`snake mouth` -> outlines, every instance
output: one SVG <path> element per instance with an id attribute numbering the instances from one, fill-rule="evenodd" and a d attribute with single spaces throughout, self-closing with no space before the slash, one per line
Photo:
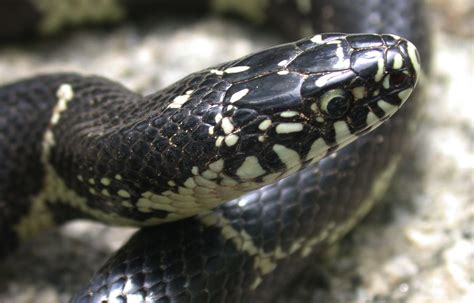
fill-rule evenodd
<path id="1" fill-rule="evenodd" d="M 372 96 L 368 98 L 364 101 L 364 105 L 369 111 L 367 117 L 367 125 L 376 124 L 389 118 L 406 102 L 416 86 L 420 72 L 419 56 L 416 48 L 410 41 L 399 38 L 401 42 L 398 44 L 396 49 L 393 48 L 388 50 L 386 56 L 386 68 L 385 73 L 371 94 Z"/>
<path id="2" fill-rule="evenodd" d="M 398 111 L 402 105 L 406 102 L 413 91 L 414 87 L 410 86 L 408 87 L 396 90 L 384 96 L 377 96 L 367 100 L 364 107 L 368 110 L 365 122 L 366 126 L 356 133 L 364 133 L 388 119 Z"/>
<path id="3" fill-rule="evenodd" d="M 358 136 L 362 135 L 377 127 L 386 120 L 396 113 L 400 108 L 406 102 L 413 91 L 415 80 L 412 76 L 407 76 L 403 81 L 403 85 L 401 85 L 397 88 L 390 88 L 390 91 L 386 91 L 382 93 L 376 91 L 374 96 L 370 97 L 365 100 L 359 100 L 362 104 L 360 111 L 364 114 L 358 115 L 356 112 L 350 115 L 351 124 L 354 130 L 354 134 Z M 391 77 L 389 73 L 386 77 Z"/>

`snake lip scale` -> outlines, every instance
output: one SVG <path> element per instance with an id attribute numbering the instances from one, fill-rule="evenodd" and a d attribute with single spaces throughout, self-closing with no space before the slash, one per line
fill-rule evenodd
<path id="1" fill-rule="evenodd" d="M 194 249 L 203 243 L 203 251 L 214 245 L 224 245 L 220 250 L 234 257 L 225 243 L 229 242 L 244 255 L 253 256 L 252 275 L 242 288 L 254 290 L 262 283 L 262 277 L 275 269 L 277 262 L 300 250 L 303 257 L 324 238 L 336 238 L 364 213 L 370 203 L 364 203 L 353 218 L 336 209 L 333 221 L 323 221 L 317 237 L 285 237 L 291 230 L 280 232 L 282 238 L 259 244 L 258 226 L 277 223 L 254 222 L 249 217 L 236 223 L 229 219 L 255 204 L 265 210 L 248 210 L 260 215 L 266 211 L 275 217 L 279 210 L 268 210 L 262 201 L 287 201 L 288 205 L 278 204 L 276 208 L 309 207 L 303 201 L 297 206 L 285 195 L 295 189 L 282 190 L 291 182 L 314 183 L 320 169 L 307 173 L 325 157 L 375 129 L 399 110 L 414 90 L 421 72 L 419 54 L 413 43 L 394 34 L 349 34 L 334 32 L 320 34 L 260 51 L 241 58 L 198 71 L 161 90 L 145 96 L 133 92 L 119 83 L 99 76 L 62 73 L 39 75 L 0 86 L 0 227 L 4 244 L 0 249 L 0 255 L 7 254 L 21 241 L 29 238 L 39 231 L 74 218 L 86 218 L 112 224 L 149 227 L 165 223 L 150 246 L 137 240 L 119 252 L 116 260 L 127 259 L 127 251 L 155 249 L 154 245 L 161 246 L 164 255 L 169 252 L 183 256 L 189 247 L 182 243 L 178 248 L 163 232 L 169 228 L 194 236 L 202 242 L 189 244 Z M 147 283 L 99 275 L 99 282 L 87 287 L 74 298 L 73 302 L 108 301 L 111 296 L 121 300 L 137 286 Z M 213 232 L 222 233 L 216 243 L 207 242 Z M 214 267 L 213 256 L 206 256 L 206 270 Z M 170 297 L 183 295 L 180 290 L 165 292 Z M 220 302 L 207 292 L 205 302 Z M 283 215 L 274 221 L 291 226 Z M 196 288 L 189 296 L 201 296 L 202 289 Z M 200 261 L 189 265 L 185 259 L 184 272 Z M 272 227 L 264 227 L 265 238 Z M 109 263 L 100 271 L 107 273 Z M 163 294 L 163 289 L 149 292 Z M 337 225 L 338 218 L 345 224 Z"/>

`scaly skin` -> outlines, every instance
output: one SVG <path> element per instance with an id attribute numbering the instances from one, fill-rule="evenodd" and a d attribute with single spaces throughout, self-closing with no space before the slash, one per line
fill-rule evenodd
<path id="1" fill-rule="evenodd" d="M 183 298 L 198 298 L 203 301 L 215 302 L 220 300 L 239 301 L 252 295 L 264 276 L 270 273 L 281 260 L 287 262 L 292 255 L 305 256 L 328 243 L 334 241 L 347 231 L 369 208 L 373 201 L 382 191 L 376 180 L 388 178 L 393 172 L 400 158 L 393 153 L 386 163 L 380 164 L 383 157 L 363 160 L 365 154 L 378 154 L 374 146 L 390 149 L 395 147 L 392 142 L 385 146 L 380 137 L 370 137 L 357 143 L 356 151 L 346 157 L 338 155 L 336 165 L 327 160 L 319 164 L 319 170 L 310 169 L 289 179 L 228 203 L 213 214 L 140 233 L 105 267 L 87 290 L 76 298 L 95 301 L 99 298 L 138 296 L 149 299 L 163 300 Z M 129 127 L 133 130 L 138 124 L 124 122 L 126 115 L 133 112 L 145 120 L 151 115 L 143 107 L 159 114 L 167 110 L 186 108 L 188 103 L 196 107 L 197 103 L 189 102 L 191 96 L 199 87 L 185 87 L 184 82 L 159 93 L 143 98 L 127 91 L 123 87 L 100 78 L 86 78 L 76 75 L 54 75 L 41 78 L 40 93 L 46 95 L 51 104 L 47 109 L 51 113 L 46 121 L 39 119 L 44 126 L 41 138 L 43 144 L 33 144 L 31 151 L 42 160 L 34 173 L 20 161 L 20 170 L 13 172 L 19 175 L 23 172 L 44 176 L 45 186 L 36 191 L 34 182 L 30 182 L 32 190 L 26 194 L 19 192 L 13 182 L 7 180 L 4 192 L 5 200 L 15 198 L 27 209 L 28 215 L 10 214 L 7 203 L 0 202 L 8 227 L 16 223 L 16 231 L 7 235 L 7 241 L 15 242 L 18 230 L 22 238 L 38 227 L 25 223 L 38 214 L 43 215 L 45 225 L 55 221 L 61 221 L 73 215 L 63 215 L 66 209 L 75 208 L 89 216 L 107 221 L 128 224 L 146 221 L 146 218 L 159 218 L 158 221 L 168 221 L 170 215 L 180 212 L 176 204 L 171 211 L 155 204 L 162 192 L 179 184 L 184 188 L 186 183 L 192 176 L 178 177 L 185 170 L 170 166 L 171 174 L 162 169 L 177 155 L 170 153 L 160 166 L 152 166 L 153 177 L 164 177 L 155 184 L 150 184 L 147 174 L 142 171 L 133 174 L 136 167 L 143 167 L 143 156 L 138 153 L 144 150 L 132 136 L 125 135 L 117 140 L 103 140 L 110 134 L 126 133 Z M 377 73 L 381 69 L 375 57 L 370 68 L 360 69 L 360 63 L 352 69 L 365 80 L 370 79 L 373 84 L 362 81 L 365 88 L 357 90 L 361 82 L 348 87 L 344 79 L 335 81 L 318 73 L 328 70 L 316 70 L 316 76 L 298 70 L 295 74 L 302 76 L 304 81 L 328 85 L 319 90 L 314 89 L 315 85 L 309 86 L 304 83 L 295 87 L 305 99 L 317 99 L 317 102 L 303 102 L 296 111 L 286 107 L 284 112 L 278 110 L 277 103 L 259 103 L 266 117 L 260 121 L 271 120 L 269 127 L 273 131 L 272 135 L 292 133 L 301 128 L 303 143 L 309 141 L 313 147 L 320 138 L 325 150 L 343 146 L 341 142 L 347 143 L 339 133 L 361 133 L 367 131 L 367 126 L 390 115 L 392 107 L 382 104 L 381 99 L 397 107 L 402 103 L 406 96 L 400 96 L 400 92 L 405 91 L 414 85 L 418 66 L 417 57 L 405 42 L 401 42 L 402 68 L 408 72 L 409 85 L 394 91 L 392 81 L 400 75 L 385 78 L 390 69 L 398 65 L 396 56 L 386 52 L 386 47 L 381 49 L 384 55 L 382 74 Z M 260 143 L 266 143 L 276 161 L 264 153 L 262 159 L 260 153 L 242 154 L 236 159 L 228 158 L 231 166 L 221 165 L 227 178 L 245 185 L 235 191 L 235 184 L 226 197 L 216 193 L 218 202 L 210 201 L 210 207 L 226 198 L 238 196 L 241 192 L 257 187 L 256 183 L 265 184 L 302 168 L 305 163 L 317 160 L 322 151 L 312 152 L 308 144 L 295 144 L 294 137 L 280 138 L 256 131 L 238 135 L 237 141 L 244 142 L 246 138 L 256 137 Z M 253 65 L 233 62 L 233 66 L 229 64 L 206 70 L 203 79 L 209 74 L 225 77 L 230 75 L 231 84 L 223 98 L 224 102 L 241 104 L 242 108 L 253 110 L 256 102 L 261 99 L 260 93 L 252 94 L 253 90 L 264 85 L 269 76 L 252 81 L 248 71 L 253 69 Z M 345 99 L 347 93 L 352 100 L 362 96 L 379 96 L 375 92 L 383 87 L 387 90 L 369 106 L 373 117 L 368 119 L 367 112 L 355 108 L 353 102 L 344 113 L 348 116 L 333 118 L 325 122 L 317 121 L 329 107 L 324 96 L 335 87 L 344 87 L 342 92 L 331 92 L 329 96 L 340 95 Z M 171 253 L 184 256 L 189 248 L 193 250 L 202 247 L 204 263 L 196 263 L 194 258 L 182 259 L 187 268 L 205 265 L 203 271 L 207 277 L 203 280 L 199 278 L 193 283 L 206 287 L 196 288 L 189 286 L 192 273 L 181 267 L 170 269 L 174 275 L 165 281 L 159 271 L 168 266 L 162 263 L 163 257 Z M 237 138 L 230 136 L 236 127 L 232 122 L 240 120 L 231 115 L 232 123 L 227 123 L 225 112 L 220 108 L 221 116 L 216 120 L 217 114 L 210 117 L 216 123 L 207 128 L 208 135 L 212 135 L 208 128 L 220 128 L 219 136 L 214 137 L 214 147 L 220 147 L 218 142 L 232 148 Z M 351 175 L 352 183 L 360 185 L 351 189 L 351 196 L 346 192 L 327 192 L 328 184 L 338 184 L 346 175 Z M 283 118 L 306 117 L 304 109 L 314 103 L 313 115 L 315 120 L 307 124 L 307 119 L 288 122 L 274 119 L 276 114 Z M 212 161 L 203 155 L 205 165 L 196 165 L 198 173 L 221 173 L 212 170 L 210 165 L 229 157 L 230 153 Z M 337 201 L 337 210 L 333 204 L 327 205 L 327 211 L 314 211 L 325 205 L 310 203 L 312 197 L 308 192 L 328 201 Z M 284 69 L 275 71 L 279 76 L 288 77 L 283 83 L 297 83 L 298 77 L 292 78 L 293 72 L 284 63 Z M 350 172 L 357 167 L 362 168 L 373 165 L 366 180 L 360 180 Z M 276 145 L 288 148 L 299 156 L 298 161 L 290 160 L 274 149 Z M 126 140 L 135 148 L 133 157 L 123 157 L 119 145 Z M 203 251 L 217 249 L 218 259 L 225 263 L 224 267 L 218 266 L 220 275 L 213 276 L 215 255 Z M 114 100 L 113 106 L 124 109 L 125 117 L 106 116 L 118 110 L 111 111 L 109 100 Z M 132 170 L 122 174 L 113 170 L 129 160 Z M 124 268 L 119 261 L 127 263 L 130 258 L 137 260 L 136 266 Z M 255 225 L 255 218 L 265 213 L 267 223 Z M 10 93 L 16 89 L 15 84 L 6 89 L 6 97 L 15 99 L 16 95 Z M 35 93 L 21 87 L 19 95 L 25 94 L 35 99 Z M 308 190 L 300 193 L 288 193 L 302 188 L 300 183 L 309 184 Z M 291 104 L 291 93 L 288 98 L 273 97 L 286 105 Z M 324 37 L 314 36 L 311 43 L 327 43 Z M 278 173 L 267 180 L 256 180 L 269 172 Z M 96 106 L 96 95 L 105 97 L 106 102 Z M 243 281 L 234 288 L 229 286 L 229 279 Z M 124 128 L 106 124 L 115 118 Z M 148 244 L 143 235 L 158 239 L 153 244 Z M 192 214 L 193 210 L 171 218 L 172 220 Z M 241 264 L 241 272 L 232 271 L 236 262 Z M 167 141 L 184 148 L 172 140 L 174 133 L 170 133 Z M 102 157 L 111 159 L 112 164 L 107 167 Z M 91 125 L 83 125 L 77 128 L 81 121 L 92 121 Z M 12 154 L 10 147 L 1 151 L 8 156 Z M 303 222 L 304 227 L 291 227 L 297 222 Z M 125 100 L 132 105 L 121 106 L 121 100 Z M 148 276 L 153 278 L 147 282 L 139 278 Z M 68 104 L 78 104 L 77 109 L 71 109 Z M 241 74 L 249 81 L 239 82 Z M 293 112 L 300 113 L 291 117 L 283 117 Z M 388 132 L 386 136 L 390 142 L 393 133 Z M 36 78 L 27 84 L 35 87 Z M 272 235 L 276 229 L 279 237 L 274 239 Z M 304 49 L 309 41 L 300 41 Z M 297 59 L 306 57 L 304 52 L 298 55 Z M 319 217 L 316 226 L 309 224 Z M 185 81 L 201 76 L 197 73 Z M 169 186 L 165 189 L 158 186 L 165 183 Z M 121 266 L 124 270 L 116 271 L 115 266 Z M 231 82 L 235 73 L 238 82 Z M 29 209 L 32 200 L 36 208 Z M 271 140 L 259 141 L 262 136 Z M 88 152 L 75 154 L 75 150 Z M 211 84 L 217 86 L 221 83 L 216 81 Z M 89 114 L 86 106 L 92 106 Z M 245 124 L 237 127 L 245 130 Z M 404 126 L 394 129 L 400 132 Z M 340 74 L 348 77 L 349 72 Z M 275 86 L 272 78 L 270 87 Z M 153 220 L 144 224 L 157 223 Z M 14 165 L 9 163 L 6 170 Z M 32 133 L 35 139 L 39 134 Z M 120 205 L 111 202 L 120 201 Z M 93 204 L 98 205 L 98 212 Z M 134 208 L 131 215 L 129 208 Z M 285 156 L 290 152 L 284 150 Z M 250 218 L 246 212 L 254 216 Z M 104 171 L 109 174 L 101 175 Z"/>

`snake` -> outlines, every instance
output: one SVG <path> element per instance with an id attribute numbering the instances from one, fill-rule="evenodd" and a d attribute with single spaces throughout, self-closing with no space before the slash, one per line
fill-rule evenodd
<path id="1" fill-rule="evenodd" d="M 64 73 L 39 75 L 2 85 L 0 89 L 0 212 L 1 242 L 0 255 L 5 255 L 39 231 L 76 218 L 85 218 L 112 224 L 144 227 L 111 257 L 73 298 L 72 302 L 272 302 L 278 294 L 276 286 L 285 284 L 304 269 L 310 257 L 338 240 L 356 225 L 384 193 L 402 158 L 419 106 L 415 100 L 407 101 L 422 74 L 419 53 L 429 60 L 429 39 L 422 0 L 315 1 L 263 0 L 250 2 L 212 1 L 200 4 L 225 12 L 243 15 L 252 20 L 263 20 L 295 40 L 196 72 L 164 88 L 146 96 L 133 92 L 119 83 L 99 76 Z M 301 39 L 301 34 L 327 31 Z"/>

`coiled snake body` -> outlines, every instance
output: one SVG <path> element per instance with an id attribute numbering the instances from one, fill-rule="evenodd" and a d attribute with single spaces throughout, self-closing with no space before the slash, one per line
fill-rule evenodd
<path id="1" fill-rule="evenodd" d="M 392 34 L 318 34 L 305 39 L 279 46 L 193 74 L 162 90 L 148 96 L 141 96 L 106 78 L 73 74 L 42 75 L 0 87 L 0 220 L 4 253 L 39 229 L 76 217 L 97 219 L 108 223 L 145 226 L 177 221 L 140 231 L 104 266 L 84 289 L 75 296 L 73 302 L 233 302 L 270 299 L 263 290 L 280 278 L 270 276 L 281 262 L 296 262 L 338 239 L 367 212 L 387 178 L 391 176 L 399 160 L 400 141 L 417 106 L 412 105 L 377 130 L 341 150 L 348 143 L 379 125 L 397 111 L 411 93 L 421 72 L 417 51 L 411 42 Z M 297 35 L 328 3 L 313 4 L 304 11 L 294 1 L 277 1 L 263 10 L 274 18 L 286 10 L 283 26 Z M 377 27 L 340 28 L 344 30 L 391 32 L 418 39 L 412 27 L 417 24 L 423 29 L 423 20 L 414 19 L 399 28 Z M 397 13 L 386 9 L 406 6 L 413 13 L 418 12 L 421 4 L 415 1 L 373 3 L 385 10 L 380 15 Z M 338 1 L 336 6 L 360 9 L 361 1 Z M 320 158 L 336 150 L 337 156 L 317 162 Z M 361 10 L 351 9 L 351 14 L 355 15 Z"/>

